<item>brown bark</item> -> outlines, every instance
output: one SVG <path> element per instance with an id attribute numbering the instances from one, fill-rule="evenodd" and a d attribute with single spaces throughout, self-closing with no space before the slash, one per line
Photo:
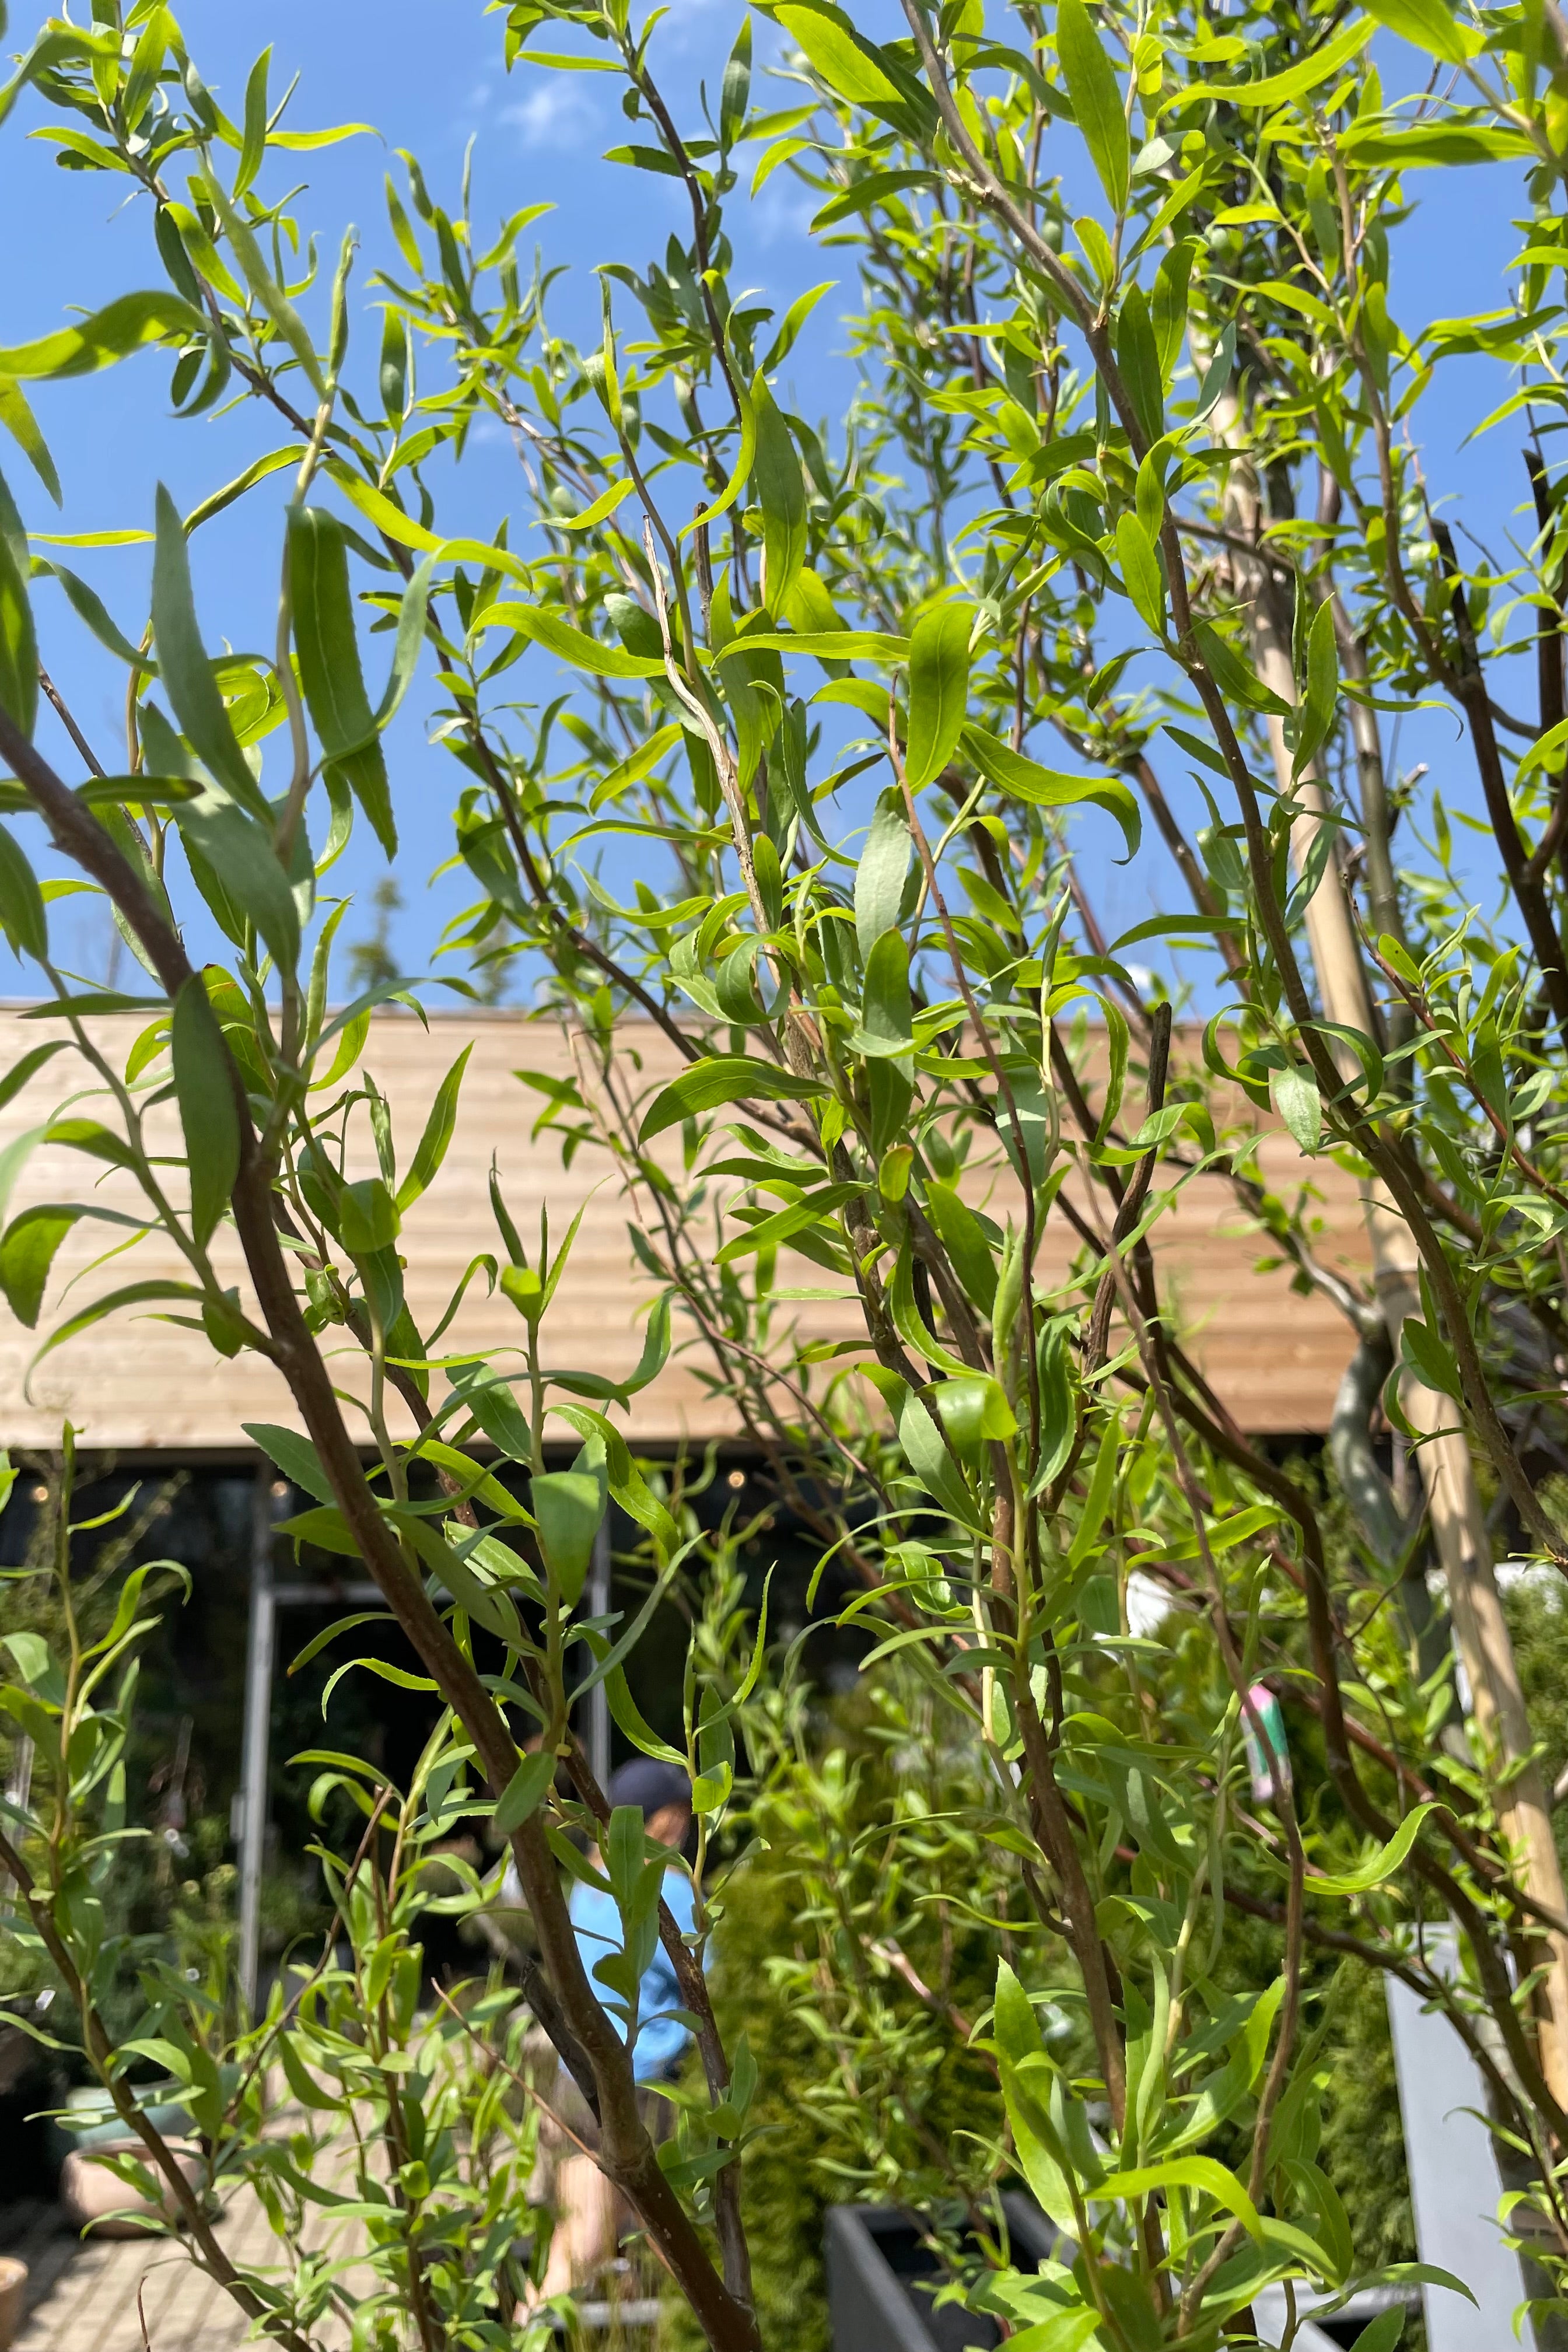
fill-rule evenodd
<path id="1" fill-rule="evenodd" d="M 1523 919 L 1558 1028 L 1568 1040 L 1568 968 L 1542 880 L 1534 870 L 1519 831 L 1509 792 L 1479 653 L 1450 532 L 1445 524 L 1434 520 L 1433 533 L 1451 583 L 1451 607 L 1459 656 L 1453 687 L 1468 719 L 1474 751 L 1489 822 L 1510 888 Z"/>
<path id="2" fill-rule="evenodd" d="M 253 1128 L 243 1082 L 231 1059 L 228 1069 L 241 1133 L 241 1162 L 232 1201 L 235 1219 L 268 1337 L 268 1353 L 285 1377 L 361 1557 L 396 1620 L 471 1739 L 490 1790 L 499 1799 L 518 1767 L 517 1747 L 498 1707 L 412 1570 L 377 1504 L 337 1405 L 330 1374 L 303 1319 L 272 1214 L 272 1176 Z M 538 1814 L 513 1834 L 512 1849 L 551 1984 L 592 2070 L 600 2110 L 603 2168 L 627 2197 L 717 2352 L 761 2352 L 754 2313 L 730 2293 L 662 2168 L 638 2113 L 629 2058 L 618 2032 L 599 2003 L 583 1966 L 566 1904 Z M 62 855 L 100 884 L 133 929 L 172 1002 L 194 973 L 183 946 L 110 837 L 2 709 L 0 755 L 27 789 Z"/>
<path id="3" fill-rule="evenodd" d="M 1544 1909 L 1561 1919 L 1567 1905 L 1539 1766 L 1526 1760 L 1533 1745 L 1518 1671 L 1501 1607 L 1468 1445 L 1452 1404 L 1406 1374 L 1401 1391 L 1405 1411 L 1424 1438 L 1418 1455 L 1435 1541 L 1447 1582 L 1457 1643 L 1469 1679 L 1477 1723 L 1492 1764 L 1501 1826 L 1514 1847 L 1524 1888 Z M 1307 912 L 1308 933 L 1325 1012 L 1335 1023 L 1373 1034 L 1371 1001 L 1342 873 L 1331 855 Z M 1374 1176 L 1363 1188 L 1376 1293 L 1396 1359 L 1404 1321 L 1420 1314 L 1419 1250 L 1385 1185 Z M 1552 1931 L 1542 1941 L 1548 1963 L 1538 2021 L 1542 2071 L 1559 2106 L 1568 2106 L 1568 1938 Z M 1282 631 L 1268 594 L 1259 592 L 1254 605 L 1254 646 L 1259 675 L 1281 699 L 1294 700 L 1294 674 Z M 1298 863 L 1303 861 L 1328 803 L 1324 788 L 1314 773 L 1295 788 L 1310 812 L 1297 823 Z M 1289 759 L 1279 720 L 1269 719 L 1269 735 L 1280 789 L 1289 785 Z M 1341 1048 L 1347 1079 L 1358 1073 L 1347 1048 Z"/>

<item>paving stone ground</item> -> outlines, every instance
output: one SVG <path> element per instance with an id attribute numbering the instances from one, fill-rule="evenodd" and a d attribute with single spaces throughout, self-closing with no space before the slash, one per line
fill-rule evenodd
<path id="1" fill-rule="evenodd" d="M 26 2316 L 15 2352 L 144 2352 L 137 2305 L 139 2288 L 151 2352 L 226 2352 L 244 2340 L 248 2323 L 222 2288 L 197 2270 L 182 2246 L 162 2240 L 83 2238 L 53 2201 L 0 2208 L 0 2251 L 20 2256 L 29 2266 Z M 269 2263 L 275 2243 L 259 2203 L 246 2191 L 235 2197 L 219 2229 L 220 2241 L 236 2263 Z"/>
<path id="2" fill-rule="evenodd" d="M 82 2237 L 57 2203 L 39 2200 L 0 2208 L 0 2252 L 18 2255 L 29 2264 L 26 2313 L 14 2352 L 236 2352 L 246 2339 L 248 2322 L 224 2290 L 195 2266 L 183 2244 L 163 2239 Z M 629 2279 L 616 2291 L 627 2299 L 613 2306 L 589 2301 L 583 2308 L 584 2329 L 575 2340 L 600 2352 L 647 2352 L 658 2306 Z M 243 2187 L 234 2194 L 217 2228 L 218 2241 L 237 2265 L 269 2269 L 278 2261 L 278 2244 L 257 2198 Z"/>

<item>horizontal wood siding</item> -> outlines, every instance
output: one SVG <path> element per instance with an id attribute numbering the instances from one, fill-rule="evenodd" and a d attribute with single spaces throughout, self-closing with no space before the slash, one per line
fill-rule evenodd
<path id="1" fill-rule="evenodd" d="M 439 1081 L 466 1042 L 473 1045 L 453 1144 L 436 1187 L 412 1209 L 405 1227 L 412 1308 L 422 1329 L 433 1328 L 472 1258 L 498 1247 L 487 1192 L 493 1154 L 513 1216 L 531 1253 L 542 1203 L 558 1238 L 580 1207 L 584 1213 L 570 1269 L 545 1325 L 547 1361 L 616 1376 L 637 1363 L 649 1288 L 627 1242 L 627 1224 L 652 1217 L 647 1199 L 627 1200 L 601 1155 L 585 1146 L 563 1170 L 558 1133 L 532 1134 L 545 1099 L 513 1075 L 521 1066 L 564 1076 L 574 1068 L 571 1046 L 556 1027 L 518 1014 L 432 1013 L 427 1029 L 408 1014 L 378 1014 L 362 1066 L 389 1097 L 405 1167 Z M 37 1333 L 24 1330 L 0 1302 L 0 1444 L 51 1448 L 68 1416 L 86 1445 L 126 1454 L 226 1451 L 246 1446 L 242 1423 L 293 1419 L 282 1382 L 260 1359 L 217 1360 L 204 1338 L 136 1308 L 87 1332 L 26 1371 L 39 1343 L 64 1317 L 123 1282 L 184 1274 L 177 1251 L 158 1236 L 89 1272 L 120 1230 L 82 1221 L 58 1257 Z M 1346 1324 L 1321 1297 L 1294 1296 L 1284 1272 L 1254 1270 L 1265 1251 L 1220 1179 L 1197 1178 L 1153 1233 L 1164 1294 L 1206 1375 L 1245 1428 L 1260 1434 L 1321 1431 L 1351 1345 Z M 703 1386 L 701 1344 L 686 1329 L 660 1381 L 636 1399 L 626 1427 L 634 1443 L 653 1446 L 739 1435 L 732 1413 Z M 1263 1163 L 1277 1187 L 1309 1181 L 1321 1193 L 1320 1254 L 1331 1265 L 1359 1270 L 1366 1259 L 1354 1181 L 1325 1159 L 1303 1163 L 1288 1136 L 1272 1130 L 1261 1143 Z M 11 1194 L 8 1214 L 38 1201 L 91 1201 L 139 1213 L 141 1199 L 131 1181 L 68 1148 L 39 1146 L 27 1160 Z M 523 1328 L 504 1298 L 486 1299 L 480 1279 L 440 1346 L 446 1354 L 468 1349 L 506 1366 Z M 62 1054 L 0 1111 L 0 1149 L 43 1123 L 77 1076 Z M 628 1024 L 622 1042 L 636 1046 L 649 1083 L 674 1073 L 675 1049 L 652 1027 Z M 0 1007 L 0 1071 L 56 1028 Z M 858 1327 L 852 1306 L 810 1302 L 794 1310 L 815 1336 L 848 1336 Z M 345 1334 L 326 1334 L 337 1378 L 353 1397 L 365 1395 L 363 1358 Z M 142 1024 L 116 1016 L 93 1023 L 93 1039 L 118 1069 Z M 1041 1265 L 1047 1283 L 1066 1277 L 1073 1256 L 1066 1220 L 1054 1220 Z M 367 1126 L 361 1118 L 356 1175 L 374 1172 Z M 218 1253 L 245 1293 L 237 1249 L 230 1235 Z M 802 1263 L 780 1281 L 822 1285 L 824 1276 Z M 162 1111 L 171 1146 L 178 1149 L 173 1110 Z"/>

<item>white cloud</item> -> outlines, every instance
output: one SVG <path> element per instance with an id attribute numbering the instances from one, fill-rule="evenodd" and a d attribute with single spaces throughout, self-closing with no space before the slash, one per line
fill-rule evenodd
<path id="1" fill-rule="evenodd" d="M 700 44 L 707 44 L 712 38 L 708 26 L 701 20 L 713 16 L 718 0 L 681 0 L 681 7 L 669 13 L 663 28 L 667 53 L 680 54 Z M 721 73 L 724 53 L 721 51 L 715 61 L 717 70 Z"/>
<path id="2" fill-rule="evenodd" d="M 552 75 L 538 83 L 526 96 L 500 110 L 499 121 L 520 131 L 525 144 L 537 148 L 562 148 L 575 144 L 597 127 L 597 110 L 579 81 L 570 77 Z"/>
<path id="3" fill-rule="evenodd" d="M 805 238 L 821 197 L 804 189 L 785 170 L 780 169 L 768 180 L 752 207 L 747 227 L 763 249 Z"/>

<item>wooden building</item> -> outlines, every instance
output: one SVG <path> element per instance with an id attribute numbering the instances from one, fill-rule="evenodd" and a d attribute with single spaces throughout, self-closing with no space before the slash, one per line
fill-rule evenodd
<path id="1" fill-rule="evenodd" d="M 240 1975 L 253 1992 L 265 1959 L 260 1921 L 270 1822 L 298 1801 L 280 1768 L 302 1697 L 274 1675 L 274 1660 L 343 1611 L 378 1599 L 342 1560 L 294 1561 L 274 1530 L 298 1499 L 244 1436 L 247 1422 L 297 1423 L 283 1381 L 254 1354 L 226 1360 L 155 1304 L 121 1312 L 34 1360 L 47 1335 L 79 1308 L 123 1283 L 186 1276 L 175 1248 L 157 1235 L 93 1267 L 120 1230 L 81 1220 L 54 1262 L 37 1331 L 25 1329 L 0 1304 L 0 1443 L 25 1460 L 53 1454 L 71 1422 L 98 1509 L 137 1486 L 174 1498 L 148 1539 L 192 1577 L 154 1733 L 179 1757 L 197 1754 L 211 1800 L 226 1804 L 240 1869 Z M 500 1248 L 488 1192 L 493 1160 L 511 1214 L 531 1250 L 543 1204 L 557 1244 L 580 1209 L 584 1212 L 570 1268 L 545 1323 L 546 1362 L 616 1376 L 637 1365 L 650 1285 L 637 1265 L 626 1230 L 650 1205 L 625 1193 L 612 1162 L 588 1146 L 563 1167 L 560 1133 L 535 1129 L 548 1097 L 516 1075 L 524 1068 L 559 1078 L 574 1073 L 573 1045 L 557 1027 L 507 1012 L 376 1016 L 361 1065 L 390 1101 L 402 1162 L 409 1160 L 441 1080 L 465 1046 L 471 1048 L 449 1151 L 437 1181 L 405 1219 L 410 1306 L 421 1330 L 434 1328 L 475 1256 Z M 1209 1176 L 1193 1181 L 1152 1234 L 1164 1297 L 1202 1368 L 1244 1428 L 1269 1441 L 1310 1438 L 1323 1432 L 1351 1344 L 1345 1323 L 1320 1296 L 1296 1296 L 1283 1269 L 1257 1271 L 1264 1249 L 1225 1181 Z M 80 1062 L 58 1055 L 0 1109 L 0 1186 L 10 1179 L 7 1215 L 37 1202 L 91 1200 L 134 1215 L 144 1204 L 132 1178 L 42 1134 L 69 1090 L 92 1085 Z M 624 1427 L 636 1448 L 668 1455 L 689 1443 L 728 1446 L 721 1493 L 746 1486 L 745 1454 L 732 1416 L 700 1380 L 696 1346 L 680 1329 L 664 1373 L 634 1399 Z M 1331 1265 L 1361 1268 L 1366 1255 L 1355 1183 L 1329 1160 L 1304 1161 L 1278 1129 L 1259 1147 L 1275 1188 L 1315 1187 L 1319 1255 Z M 472 1285 L 440 1347 L 486 1356 L 504 1370 L 521 1333 L 514 1308 Z M 47 1486 L 22 1481 L 0 1525 L 0 1557 L 13 1566 L 24 1558 Z M 0 1008 L 0 1074 L 58 1029 L 24 1007 Z M 624 1032 L 650 1085 L 675 1073 L 675 1048 L 651 1024 Z M 116 1014 L 91 1023 L 93 1044 L 119 1071 L 145 1021 Z M 854 1305 L 812 1302 L 797 1309 L 814 1336 L 846 1337 L 858 1328 Z M 637 1694 L 650 1720 L 680 1705 L 678 1653 Z M 365 1360 L 347 1335 L 326 1335 L 342 1389 L 363 1396 Z M 614 1759 L 602 1689 L 586 1701 L 584 1732 L 602 1773 Z M 1066 1276 L 1076 1246 L 1065 1220 L 1054 1220 L 1041 1255 L 1045 1281 Z M 594 1613 L 612 1608 L 617 1591 L 607 1523 L 594 1568 Z M 384 1698 L 382 1731 L 417 1748 L 428 1727 L 418 1702 L 407 1724 Z M 173 1104 L 151 1114 L 150 1141 L 180 1151 Z M 359 1117 L 354 1176 L 375 1172 L 368 1120 Z M 216 1244 L 220 1264 L 246 1288 L 238 1245 L 229 1232 Z M 70 1116 L 116 1118 L 86 1090 L 68 1104 Z"/>
<path id="2" fill-rule="evenodd" d="M 405 1164 L 440 1079 L 465 1045 L 472 1045 L 452 1144 L 437 1181 L 405 1220 L 411 1307 L 421 1328 L 431 1328 L 475 1255 L 499 1247 L 487 1192 L 492 1158 L 520 1230 L 531 1247 L 542 1202 L 557 1237 L 586 1202 L 571 1268 L 546 1324 L 549 1361 L 615 1375 L 637 1363 L 648 1288 L 627 1244 L 627 1221 L 647 1213 L 647 1203 L 626 1200 L 606 1159 L 586 1147 L 563 1169 L 559 1135 L 533 1132 L 544 1098 L 514 1074 L 524 1067 L 564 1076 L 573 1069 L 570 1045 L 557 1027 L 511 1013 L 466 1010 L 418 1020 L 403 1012 L 375 1017 L 362 1065 L 389 1098 Z M 0 1304 L 0 1444 L 50 1449 L 68 1416 L 84 1447 L 131 1463 L 224 1461 L 247 1450 L 244 1423 L 294 1419 L 282 1381 L 258 1357 L 218 1360 L 201 1334 L 160 1318 L 157 1307 L 120 1314 L 27 1368 L 44 1335 L 68 1314 L 120 1283 L 185 1273 L 176 1251 L 156 1236 L 92 1275 L 85 1270 L 117 1234 L 102 1223 L 81 1221 L 57 1257 L 37 1333 L 22 1328 Z M 1321 1433 L 1351 1346 L 1346 1324 L 1322 1297 L 1294 1295 L 1283 1270 L 1255 1271 L 1266 1250 L 1220 1178 L 1198 1178 L 1152 1233 L 1163 1287 L 1206 1376 L 1249 1433 L 1277 1438 Z M 63 1145 L 24 1145 L 79 1081 L 64 1054 L 48 1062 L 0 1111 L 0 1180 L 19 1160 L 5 1213 L 37 1202 L 89 1199 L 140 1213 L 142 1198 L 131 1179 Z M 658 1451 L 736 1433 L 679 1343 L 662 1377 L 635 1399 L 626 1429 L 633 1444 Z M 1366 1256 L 1354 1181 L 1326 1158 L 1304 1163 L 1288 1136 L 1274 1129 L 1260 1147 L 1271 1182 L 1284 1190 L 1307 1181 L 1318 1191 L 1319 1253 L 1328 1264 L 1362 1269 Z M 442 1348 L 485 1353 L 515 1346 L 521 1329 L 513 1308 L 474 1285 Z M 8 1007 L 0 1011 L 0 1074 L 58 1027 Z M 120 1014 L 92 1024 L 95 1042 L 118 1068 L 143 1023 Z M 674 1073 L 675 1052 L 651 1024 L 627 1030 L 651 1078 Z M 1047 1277 L 1068 1265 L 1072 1235 L 1055 1220 L 1042 1255 Z M 850 1309 L 815 1304 L 800 1311 L 825 1332 L 847 1333 Z M 358 1386 L 358 1349 L 343 1349 L 344 1384 Z M 357 1122 L 365 1173 L 374 1172 L 367 1123 Z M 241 1280 L 237 1248 L 229 1235 L 226 1246 Z M 90 1097 L 72 1108 L 94 1116 Z"/>

